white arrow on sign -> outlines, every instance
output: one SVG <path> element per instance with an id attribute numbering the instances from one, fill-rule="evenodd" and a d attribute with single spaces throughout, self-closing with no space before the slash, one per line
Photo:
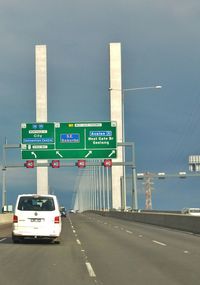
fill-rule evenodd
<path id="1" fill-rule="evenodd" d="M 37 156 L 35 152 L 31 152 L 32 156 L 33 154 L 36 159 L 37 157 Z"/>
<path id="2" fill-rule="evenodd" d="M 56 155 L 57 154 L 62 158 L 64 157 L 58 152 L 60 151 L 56 151 Z"/>
<path id="3" fill-rule="evenodd" d="M 85 156 L 86 159 L 91 153 L 92 155 L 92 151 L 89 151 Z"/>
<path id="4" fill-rule="evenodd" d="M 107 156 L 110 157 L 114 154 L 115 154 L 115 150 L 114 150 Z"/>

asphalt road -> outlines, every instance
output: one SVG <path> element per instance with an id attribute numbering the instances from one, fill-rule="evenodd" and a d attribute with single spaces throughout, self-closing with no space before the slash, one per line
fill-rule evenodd
<path id="1" fill-rule="evenodd" d="M 69 218 L 63 219 L 63 227 L 60 244 L 50 244 L 34 242 L 27 242 L 19 244 L 13 244 L 11 240 L 11 230 L 10 226 L 0 226 L 0 284 L 9 285 L 33 285 L 47 284 L 51 285 L 55 284 L 64 285 L 88 285 L 92 284 L 103 285 L 127 285 L 134 284 L 138 285 L 149 284 L 169 285 L 200 284 L 200 272 L 199 268 L 200 260 L 200 236 L 196 236 L 192 234 L 127 221 L 90 214 L 70 214 Z"/>

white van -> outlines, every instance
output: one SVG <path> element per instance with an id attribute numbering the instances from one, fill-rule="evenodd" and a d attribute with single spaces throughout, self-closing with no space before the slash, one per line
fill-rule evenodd
<path id="1" fill-rule="evenodd" d="M 51 241 L 59 242 L 58 238 L 59 238 L 61 231 L 62 226 L 61 221 L 61 216 L 57 199 L 55 195 L 46 195 L 28 194 L 24 194 L 18 196 L 16 203 L 15 210 L 13 217 L 12 239 L 14 243 L 18 242 L 23 239 L 27 238 L 40 239 L 47 239 Z"/>

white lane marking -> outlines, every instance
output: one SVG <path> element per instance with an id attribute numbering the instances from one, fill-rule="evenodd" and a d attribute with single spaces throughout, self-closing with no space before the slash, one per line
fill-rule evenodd
<path id="1" fill-rule="evenodd" d="M 0 240 L 1 243 L 3 241 L 7 239 L 5 238 L 4 238 Z"/>
<path id="2" fill-rule="evenodd" d="M 190 252 L 186 250 L 185 249 L 184 253 L 187 254 Z"/>
<path id="3" fill-rule="evenodd" d="M 75 229 L 74 231 L 73 229 L 73 233 L 76 233 Z"/>
<path id="4" fill-rule="evenodd" d="M 144 236 L 140 234 L 139 237 L 142 238 Z"/>
<path id="5" fill-rule="evenodd" d="M 81 245 L 81 243 L 79 239 L 76 239 L 77 244 L 80 245 Z"/>
<path id="6" fill-rule="evenodd" d="M 133 234 L 134 233 L 128 230 L 125 231 L 129 234 Z"/>
<path id="7" fill-rule="evenodd" d="M 168 246 L 166 244 L 155 240 L 152 240 L 152 242 L 162 246 Z"/>
<path id="8" fill-rule="evenodd" d="M 90 277 L 96 277 L 96 275 L 90 263 L 88 262 L 85 263 Z"/>

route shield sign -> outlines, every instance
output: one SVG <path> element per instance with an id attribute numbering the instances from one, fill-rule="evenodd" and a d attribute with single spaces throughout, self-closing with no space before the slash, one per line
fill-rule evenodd
<path id="1" fill-rule="evenodd" d="M 56 122 L 54 123 L 22 123 L 22 141 L 21 145 L 22 157 L 24 159 L 94 159 L 117 158 L 116 122 L 84 122 L 60 123 Z"/>

